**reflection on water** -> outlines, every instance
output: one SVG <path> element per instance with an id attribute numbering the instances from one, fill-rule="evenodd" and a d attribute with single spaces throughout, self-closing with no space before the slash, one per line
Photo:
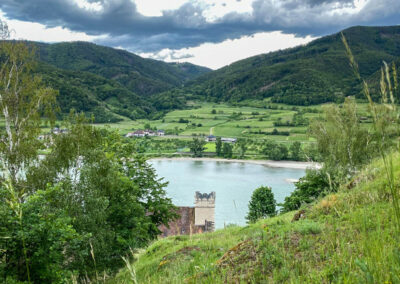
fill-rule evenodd
<path id="1" fill-rule="evenodd" d="M 214 191 L 216 192 L 216 203 L 215 214 L 216 228 L 221 228 L 228 224 L 235 224 L 244 225 L 246 222 L 245 217 L 247 213 L 249 200 L 254 189 L 262 185 L 266 185 L 271 186 L 277 203 L 283 202 L 284 198 L 289 195 L 294 188 L 293 184 L 286 181 L 289 179 L 298 179 L 305 175 L 305 170 L 300 169 L 278 168 L 273 168 L 262 165 L 246 163 L 218 162 L 214 161 L 172 160 L 152 160 L 148 162 L 153 165 L 160 177 L 164 177 L 169 183 L 167 190 L 167 194 L 172 199 L 174 204 L 178 206 L 193 206 L 195 190 L 204 193 Z"/>

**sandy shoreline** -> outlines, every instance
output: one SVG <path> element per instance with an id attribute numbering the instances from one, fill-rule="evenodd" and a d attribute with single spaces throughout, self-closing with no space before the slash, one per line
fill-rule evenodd
<path id="1" fill-rule="evenodd" d="M 152 158 L 148 161 L 155 161 L 159 160 L 170 161 L 203 161 L 224 162 L 243 163 L 247 163 L 263 165 L 265 166 L 279 168 L 305 169 L 310 168 L 319 168 L 321 164 L 310 162 L 286 161 L 259 160 L 245 160 L 233 159 L 211 158 L 207 158 L 203 157 L 203 158 L 179 157 L 167 158 L 160 157 L 158 158 Z"/>

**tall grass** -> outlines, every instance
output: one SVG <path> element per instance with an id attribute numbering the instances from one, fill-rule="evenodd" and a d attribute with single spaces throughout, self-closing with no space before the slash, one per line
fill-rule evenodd
<path id="1" fill-rule="evenodd" d="M 343 33 L 341 35 L 342 41 L 345 47 L 349 62 L 354 74 L 362 84 L 362 92 L 369 102 L 370 110 L 373 120 L 373 125 L 375 133 L 378 137 L 378 141 L 377 145 L 379 153 L 383 161 L 386 178 L 392 199 L 392 205 L 394 210 L 397 230 L 400 232 L 400 216 L 399 193 L 395 183 L 393 157 L 388 151 L 387 146 L 390 139 L 388 130 L 391 125 L 396 124 L 397 133 L 398 129 L 399 115 L 395 99 L 395 96 L 398 91 L 397 70 L 394 61 L 392 65 L 392 72 L 390 72 L 390 68 L 384 60 L 381 69 L 380 92 L 382 104 L 378 105 L 372 100 L 370 89 L 367 82 L 361 77 L 358 66 L 347 41 Z"/>

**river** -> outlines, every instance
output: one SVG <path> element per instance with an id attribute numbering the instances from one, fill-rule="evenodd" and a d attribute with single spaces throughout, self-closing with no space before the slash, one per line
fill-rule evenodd
<path id="1" fill-rule="evenodd" d="M 251 197 L 253 190 L 262 185 L 267 185 L 271 187 L 277 202 L 280 203 L 294 190 L 294 184 L 288 180 L 296 180 L 305 175 L 305 169 L 293 168 L 284 168 L 272 167 L 260 164 L 216 161 L 174 160 L 155 159 L 148 161 L 156 170 L 159 177 L 163 177 L 169 183 L 166 189 L 168 197 L 170 197 L 175 205 L 180 206 L 194 206 L 194 196 L 196 191 L 207 193 L 216 191 L 215 226 L 217 229 L 229 224 L 245 225 L 246 221 L 245 217 L 248 211 L 248 203 Z"/>

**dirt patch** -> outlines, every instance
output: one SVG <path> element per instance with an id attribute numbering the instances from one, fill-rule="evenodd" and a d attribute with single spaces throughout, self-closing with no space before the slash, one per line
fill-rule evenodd
<path id="1" fill-rule="evenodd" d="M 194 247 L 184 247 L 177 251 L 166 255 L 163 257 L 159 264 L 158 269 L 162 268 L 169 263 L 177 259 L 178 258 L 191 256 L 189 255 L 194 251 L 201 251 L 201 248 L 196 246 L 192 246 Z"/>
<path id="2" fill-rule="evenodd" d="M 305 216 L 306 212 L 303 208 L 302 210 L 297 211 L 294 216 L 291 222 L 293 222 L 297 221 L 301 219 L 303 219 L 307 216 L 306 215 Z"/>

